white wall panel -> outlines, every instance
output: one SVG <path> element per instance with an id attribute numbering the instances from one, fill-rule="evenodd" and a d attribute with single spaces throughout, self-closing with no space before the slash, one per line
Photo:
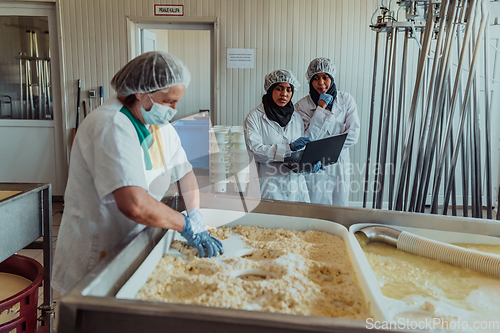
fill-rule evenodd
<path id="1" fill-rule="evenodd" d="M 88 100 L 86 91 L 104 85 L 105 99 L 112 94 L 109 84 L 114 73 L 129 60 L 126 16 L 153 16 L 154 4 L 184 4 L 185 17 L 219 17 L 219 25 L 217 110 L 213 111 L 219 124 L 241 125 L 249 111 L 260 103 L 263 92 L 263 81 L 265 74 L 275 69 L 284 68 L 292 70 L 302 84 L 293 98 L 294 103 L 308 93 L 308 84 L 303 76 L 310 61 L 319 56 L 330 57 L 336 63 L 338 70 L 335 81 L 339 90 L 351 93 L 356 100 L 361 121 L 361 133 L 358 144 L 350 149 L 351 161 L 359 166 L 351 180 L 360 181 L 364 178 L 363 164 L 366 160 L 375 34 L 369 27 L 371 16 L 377 5 L 376 0 L 179 0 L 174 2 L 166 0 L 66 0 L 57 2 L 61 9 L 62 52 L 65 66 L 64 73 L 63 91 L 67 106 L 66 119 L 69 129 L 75 125 L 76 79 L 82 78 L 83 100 Z M 226 48 L 252 48 L 256 50 L 256 69 L 226 69 Z M 418 48 L 410 44 L 408 81 L 414 80 Z M 383 54 L 386 35 L 381 35 L 378 73 L 383 70 Z M 351 195 L 352 201 L 362 201 L 362 191 Z M 374 118 L 374 132 L 378 127 L 378 110 Z M 376 143 L 372 142 L 372 159 L 376 151 Z M 377 92 L 381 90 L 382 82 L 378 81 Z M 376 99 L 376 111 L 380 106 L 380 101 Z M 499 167 L 494 164 L 494 173 Z"/>
<path id="2" fill-rule="evenodd" d="M 249 111 L 262 101 L 264 75 L 275 69 L 284 68 L 292 70 L 302 84 L 292 100 L 297 101 L 308 93 L 308 84 L 305 80 L 304 74 L 310 61 L 319 56 L 332 57 L 338 68 L 336 82 L 339 90 L 351 93 L 357 101 L 363 128 L 359 143 L 350 150 L 352 162 L 365 163 L 367 132 L 375 33 L 369 29 L 369 20 L 377 2 L 372 0 L 207 0 L 183 0 L 174 3 L 184 5 L 185 17 L 219 17 L 219 42 L 218 104 L 217 119 L 219 124 L 241 125 Z M 68 128 L 75 127 L 76 79 L 82 79 L 82 99 L 89 103 L 88 90 L 104 86 L 105 99 L 113 94 L 109 84 L 116 71 L 129 60 L 126 16 L 153 16 L 154 4 L 172 3 L 165 0 L 122 0 L 65 0 L 58 3 L 61 10 L 61 28 L 64 65 L 63 97 L 67 100 L 66 120 Z M 227 48 L 256 48 L 256 69 L 226 69 L 226 52 Z M 189 52 L 204 52 L 186 47 L 183 58 L 189 63 Z M 359 200 L 359 195 L 354 195 L 352 200 Z M 209 94 L 209 86 L 204 93 Z"/>

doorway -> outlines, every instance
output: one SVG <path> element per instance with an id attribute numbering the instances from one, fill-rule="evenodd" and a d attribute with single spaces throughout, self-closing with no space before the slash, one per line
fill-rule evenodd
<path id="1" fill-rule="evenodd" d="M 189 70 L 191 74 L 191 82 L 182 99 L 177 105 L 177 113 L 173 119 L 173 121 L 188 117 L 207 110 L 211 110 L 210 71 L 210 67 L 211 61 L 209 52 L 210 48 L 210 30 L 184 30 L 140 28 L 140 53 L 151 51 L 160 51 L 167 52 L 182 60 Z"/>
<path id="2" fill-rule="evenodd" d="M 202 111 L 209 113 L 212 124 L 217 124 L 217 92 L 218 37 L 218 29 L 217 18 L 205 17 L 201 18 L 159 17 L 128 17 L 129 48 L 130 60 L 142 53 L 154 50 L 169 52 L 184 62 L 190 71 L 191 75 L 190 85 L 177 107 L 178 111 L 174 120 L 196 115 Z"/>

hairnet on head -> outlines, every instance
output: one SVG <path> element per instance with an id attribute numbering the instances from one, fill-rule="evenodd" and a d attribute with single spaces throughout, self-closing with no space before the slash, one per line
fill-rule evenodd
<path id="1" fill-rule="evenodd" d="M 336 70 L 336 68 L 332 61 L 328 58 L 326 58 L 321 57 L 319 58 L 313 59 L 309 65 L 305 75 L 308 82 L 310 83 L 313 76 L 319 73 L 326 73 L 328 74 L 333 78 L 331 79 L 335 78 Z"/>
<path id="2" fill-rule="evenodd" d="M 118 96 L 126 96 L 137 93 L 147 93 L 167 88 L 175 85 L 182 84 L 188 87 L 190 80 L 190 73 L 186 66 L 178 59 L 172 55 L 165 52 L 152 51 L 140 55 L 129 62 L 116 73 L 111 82 L 111 86 L 116 90 Z"/>
<path id="3" fill-rule="evenodd" d="M 296 91 L 299 86 L 300 86 L 297 79 L 296 78 L 291 71 L 285 69 L 281 69 L 279 70 L 275 70 L 271 72 L 265 76 L 264 87 L 265 91 L 266 91 L 274 84 L 284 82 L 288 83 L 293 86 Z"/>

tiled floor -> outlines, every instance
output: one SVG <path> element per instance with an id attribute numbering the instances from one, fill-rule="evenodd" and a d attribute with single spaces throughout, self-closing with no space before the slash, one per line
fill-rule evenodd
<path id="1" fill-rule="evenodd" d="M 59 229 L 61 223 L 63 207 L 63 202 L 53 202 L 52 205 L 53 234 L 53 240 L 52 238 L 53 248 L 53 254 L 55 250 Z M 17 252 L 17 254 L 23 255 L 32 258 L 36 260 L 43 265 L 43 250 L 28 250 L 24 249 Z M 53 301 L 57 303 L 62 296 L 55 290 L 53 292 Z M 43 289 L 42 286 L 39 290 L 39 305 L 43 304 Z M 54 326 L 56 326 L 57 319 L 54 322 Z M 56 315 L 57 313 L 57 306 L 56 308 Z"/>

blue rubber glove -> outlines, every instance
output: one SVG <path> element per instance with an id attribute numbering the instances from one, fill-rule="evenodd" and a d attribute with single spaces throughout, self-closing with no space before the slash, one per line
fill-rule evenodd
<path id="1" fill-rule="evenodd" d="M 328 94 L 321 94 L 319 98 L 318 103 L 322 100 L 325 101 L 327 105 L 331 104 L 333 101 L 333 96 Z"/>
<path id="2" fill-rule="evenodd" d="M 299 138 L 291 143 L 290 144 L 291 149 L 292 151 L 296 151 L 301 149 L 305 147 L 307 143 L 313 141 L 311 138 L 307 137 L 299 137 Z"/>
<path id="3" fill-rule="evenodd" d="M 211 236 L 203 224 L 203 219 L 201 213 L 196 209 L 189 211 L 188 216 L 185 215 L 185 225 L 180 235 L 185 238 L 190 246 L 197 248 L 200 258 L 205 257 L 205 249 L 208 258 L 224 253 L 222 243 L 217 239 Z"/>
<path id="4" fill-rule="evenodd" d="M 324 166 L 323 168 L 321 162 L 322 161 L 319 161 L 313 165 L 311 169 L 311 170 L 305 172 L 308 173 L 316 173 L 321 170 L 325 170 Z"/>
<path id="5" fill-rule="evenodd" d="M 311 173 L 315 173 L 321 170 L 325 170 L 322 166 L 322 165 L 321 161 L 319 161 L 314 165 L 313 166 L 313 167 L 311 171 Z"/>

